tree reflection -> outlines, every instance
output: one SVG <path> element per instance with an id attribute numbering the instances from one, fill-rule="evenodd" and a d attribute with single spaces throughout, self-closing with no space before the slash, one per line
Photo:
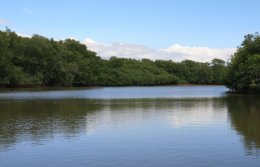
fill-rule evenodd
<path id="1" fill-rule="evenodd" d="M 251 153 L 260 149 L 260 96 L 239 96 L 235 95 L 224 98 L 208 99 L 159 99 L 115 100 L 105 100 L 101 101 L 97 100 L 38 100 L 16 101 L 0 101 L 0 151 L 10 147 L 17 143 L 24 141 L 30 141 L 34 143 L 52 139 L 58 136 L 73 137 L 93 131 L 99 126 L 110 127 L 123 127 L 146 120 L 155 120 L 159 117 L 165 116 L 173 127 L 193 124 L 197 124 L 201 126 L 210 125 L 212 121 L 217 121 L 225 119 L 226 113 L 226 108 L 233 128 L 242 136 L 247 150 Z"/>
<path id="2" fill-rule="evenodd" d="M 254 151 L 259 152 L 260 146 L 260 97 L 258 96 L 242 96 L 232 95 L 227 98 L 228 110 L 229 115 L 233 128 L 243 137 L 246 148 L 249 152 L 249 154 L 253 153 Z"/>
<path id="3" fill-rule="evenodd" d="M 20 141 L 31 140 L 35 142 L 39 142 L 46 139 L 51 138 L 55 135 L 61 134 L 65 136 L 71 136 L 75 135 L 79 133 L 83 130 L 85 130 L 86 121 L 85 116 L 93 114 L 96 110 L 100 110 L 101 105 L 94 105 L 94 103 L 89 103 L 85 101 L 72 101 L 68 100 L 60 101 L 38 101 L 2 101 L 0 104 L 1 109 L 0 114 L 0 149 L 8 148 L 12 144 Z"/>
<path id="4" fill-rule="evenodd" d="M 193 120 L 194 114 L 199 113 L 202 119 L 195 119 L 196 123 L 201 123 L 206 120 L 209 120 L 203 111 L 206 109 L 210 109 L 210 116 L 214 115 L 215 111 L 223 108 L 224 106 L 223 100 L 211 99 L 213 100 L 203 99 L 190 99 L 186 100 L 182 99 L 177 100 L 169 99 L 151 99 L 105 100 L 75 100 L 36 100 L 14 101 L 0 101 L 0 151 L 22 141 L 31 141 L 34 143 L 39 143 L 42 141 L 49 140 L 59 135 L 67 137 L 72 137 L 93 131 L 98 126 L 124 127 L 135 123 L 135 121 L 153 120 L 161 116 L 166 115 L 170 118 L 169 122 L 174 120 L 174 126 L 178 120 L 185 120 L 185 123 L 189 124 Z M 178 112 L 184 113 L 181 116 Z M 181 118 L 177 116 L 185 117 L 186 118 Z"/>

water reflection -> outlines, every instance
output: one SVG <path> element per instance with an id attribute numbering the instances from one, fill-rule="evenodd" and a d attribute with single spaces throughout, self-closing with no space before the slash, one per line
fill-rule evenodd
<path id="1" fill-rule="evenodd" d="M 37 89 L 15 90 L 11 91 L 7 90 L 0 92 L 0 100 L 13 99 L 54 99 L 58 100 L 63 99 L 122 99 L 139 98 L 137 99 L 146 98 L 177 98 L 175 99 L 182 98 L 207 98 L 220 97 L 225 96 L 225 92 L 227 91 L 227 88 L 223 86 L 144 86 L 140 87 L 103 87 L 81 88 L 74 88 L 63 90 L 49 89 Z"/>
<path id="2" fill-rule="evenodd" d="M 171 110 L 171 120 L 173 127 L 177 127 L 194 126 L 198 125 L 201 126 L 205 126 L 216 123 L 222 123 L 226 122 L 227 118 L 227 116 L 226 111 L 227 113 L 225 102 L 223 98 L 218 98 L 220 99 L 204 99 L 198 100 L 191 102 L 187 100 L 177 104 L 179 106 L 177 107 L 175 106 L 174 110 Z"/>
<path id="3" fill-rule="evenodd" d="M 231 96 L 227 98 L 227 104 L 229 116 L 232 126 L 242 137 L 246 148 L 249 154 L 253 154 L 254 153 L 258 154 L 260 153 L 259 148 L 260 150 L 260 97 L 258 96 L 244 96 L 240 95 L 242 96 Z"/>
<path id="4" fill-rule="evenodd" d="M 251 154 L 258 155 L 260 148 L 260 97 L 240 96 L 228 96 L 220 98 L 180 99 L 136 99 L 114 100 L 91 100 L 77 99 L 55 100 L 8 100 L 0 101 L 0 154 L 9 151 L 16 150 L 15 146 L 25 142 L 36 146 L 54 141 L 65 145 L 61 140 L 80 139 L 93 144 L 88 145 L 84 142 L 68 148 L 77 153 L 80 153 L 84 160 L 99 160 L 105 156 L 95 156 L 100 154 L 109 152 L 109 155 L 126 156 L 120 158 L 147 156 L 142 158 L 146 158 L 155 164 L 161 162 L 165 162 L 165 158 L 175 158 L 175 162 L 181 164 L 188 162 L 185 158 L 189 157 L 191 161 L 196 162 L 197 159 L 207 159 L 210 165 L 213 161 L 217 164 L 224 160 L 226 164 L 233 164 L 234 159 L 252 164 L 256 164 L 258 160 L 247 159 L 240 154 L 246 152 Z M 107 162 L 114 163 L 113 159 L 108 158 Z M 243 139 L 241 143 L 239 136 Z M 154 156 L 159 159 L 150 158 Z M 77 150 L 82 148 L 81 152 Z M 45 151 L 49 153 L 50 149 Z M 238 135 L 234 133 L 238 131 Z M 19 149 L 23 149 L 22 145 Z"/>
<path id="5" fill-rule="evenodd" d="M 187 126 L 196 124 L 201 125 L 208 123 L 220 122 L 225 116 L 225 105 L 223 99 L 191 99 L 187 100 L 157 99 L 134 99 L 130 100 L 56 100 L 8 101 L 0 101 L 1 110 L 0 113 L 0 149 L 8 148 L 14 144 L 24 141 L 33 141 L 33 143 L 39 144 L 43 141 L 51 139 L 61 135 L 64 137 L 73 137 L 81 134 L 94 132 L 97 127 L 110 128 L 115 128 L 129 126 L 147 121 L 167 123 L 174 127 Z"/>
<path id="6" fill-rule="evenodd" d="M 72 136 L 76 134 L 81 132 L 85 128 L 86 121 L 85 117 L 100 109 L 101 106 L 97 105 L 93 105 L 82 101 L 73 101 L 73 105 L 68 101 L 5 101 L 0 102 L 1 109 L 0 114 L 0 149 L 20 141 L 29 141 L 40 142 L 41 140 L 50 139 L 56 135 Z"/>

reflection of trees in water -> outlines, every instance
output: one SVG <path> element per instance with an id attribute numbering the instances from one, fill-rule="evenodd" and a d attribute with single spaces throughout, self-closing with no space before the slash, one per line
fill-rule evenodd
<path id="1" fill-rule="evenodd" d="M 39 100 L 17 101 L 0 101 L 0 150 L 22 141 L 31 141 L 36 143 L 53 138 L 59 135 L 70 137 L 76 136 L 83 132 L 83 133 L 94 130 L 98 125 L 102 124 L 106 126 L 124 127 L 126 125 L 131 125 L 134 121 L 153 120 L 163 112 L 170 113 L 171 117 L 173 112 L 185 111 L 186 115 L 194 109 L 206 108 L 210 105 L 215 105 L 214 108 L 216 109 L 225 107 L 223 99 L 193 99 L 184 100 L 162 99 L 134 99 L 132 100 L 106 100 L 102 101 L 94 100 Z"/>
<path id="2" fill-rule="evenodd" d="M 188 99 L 184 100 L 162 99 L 151 99 L 147 100 L 143 99 L 133 100 L 106 100 L 102 101 L 88 100 L 39 100 L 17 101 L 0 101 L 0 150 L 7 148 L 18 142 L 25 141 L 39 142 L 53 138 L 57 135 L 61 135 L 67 137 L 72 137 L 95 129 L 97 125 L 103 124 L 106 126 L 111 126 L 124 127 L 125 124 L 130 124 L 134 121 L 147 120 L 153 120 L 163 112 L 167 113 L 171 118 L 174 117 L 174 121 L 180 117 L 186 117 L 184 123 L 190 123 L 189 114 L 192 119 L 196 113 L 203 114 L 208 112 L 199 112 L 204 110 L 212 109 L 215 119 L 220 110 L 224 109 L 226 104 L 228 109 L 229 117 L 234 128 L 243 138 L 245 143 L 246 149 L 250 152 L 260 150 L 260 96 L 240 96 L 234 95 L 226 98 L 208 99 Z M 181 110 L 185 114 L 178 114 Z M 209 119 L 206 114 L 205 119 Z M 200 119 L 194 121 L 202 121 Z"/>
<path id="3" fill-rule="evenodd" d="M 250 154 L 254 151 L 258 151 L 259 153 L 260 145 L 260 97 L 258 96 L 231 96 L 227 98 L 228 109 L 231 122 L 232 125 L 235 130 L 243 137 L 245 145 L 249 152 Z"/>
<path id="4" fill-rule="evenodd" d="M 2 146 L 3 147 L 8 146 L 18 141 L 31 140 L 35 142 L 39 142 L 42 140 L 53 137 L 53 135 L 57 134 L 61 134 L 69 137 L 78 133 L 85 129 L 86 120 L 85 118 L 88 114 L 92 114 L 96 110 L 100 110 L 99 106 L 89 104 L 83 101 L 72 101 L 66 100 L 68 101 L 2 101 L 0 104 L 1 108 L 0 115 L 0 150 Z"/>

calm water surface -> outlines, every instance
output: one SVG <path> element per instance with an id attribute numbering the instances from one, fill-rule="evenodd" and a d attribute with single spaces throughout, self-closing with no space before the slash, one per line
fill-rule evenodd
<path id="1" fill-rule="evenodd" d="M 0 95 L 0 167 L 68 167 L 137 166 L 192 166 L 197 167 L 222 166 L 260 166 L 260 96 L 229 95 L 224 92 L 228 90 L 222 86 L 164 86 L 157 87 L 86 88 L 59 90 L 26 89 L 14 90 L 1 90 Z"/>

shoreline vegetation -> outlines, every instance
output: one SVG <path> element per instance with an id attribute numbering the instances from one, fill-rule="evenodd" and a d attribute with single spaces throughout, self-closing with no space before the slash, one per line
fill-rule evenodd
<path id="1" fill-rule="evenodd" d="M 244 40 L 237 50 L 231 58 L 231 62 L 229 64 L 228 62 L 227 71 L 225 82 L 225 85 L 233 92 L 252 94 L 259 94 L 260 92 L 260 35 L 257 33 L 253 34 L 249 34 L 244 37 Z"/>
<path id="2" fill-rule="evenodd" d="M 109 60 L 101 59 L 95 52 L 88 50 L 86 45 L 82 44 L 78 41 L 71 39 L 57 41 L 38 35 L 34 35 L 30 38 L 20 36 L 8 29 L 0 32 L 1 55 L 0 74 L 0 85 L 3 87 L 23 87 L 60 85 L 61 86 L 141 86 L 164 85 L 191 84 L 223 84 L 223 80 L 226 70 L 225 62 L 219 59 L 215 59 L 209 63 L 203 63 L 186 60 L 179 63 L 171 61 L 161 60 L 152 61 L 148 59 L 139 60 L 122 58 L 111 57 Z"/>
<path id="3" fill-rule="evenodd" d="M 86 45 L 82 44 L 78 41 L 72 39 L 68 39 L 57 41 L 38 35 L 34 35 L 31 37 L 22 37 L 11 31 L 7 27 L 5 31 L 0 31 L 0 88 L 39 87 L 49 87 L 58 86 L 67 87 L 74 86 L 78 87 L 99 86 L 152 86 L 175 85 L 226 85 L 230 90 L 240 92 L 254 93 L 258 91 L 259 83 L 259 66 L 260 59 L 259 55 L 249 61 L 254 64 L 247 69 L 241 69 L 241 72 L 247 71 L 246 77 L 237 74 L 240 70 L 240 65 L 245 62 L 247 48 L 251 47 L 253 42 L 258 40 L 259 44 L 256 49 L 249 53 L 255 55 L 252 52 L 260 53 L 260 42 L 258 34 L 246 36 L 242 45 L 232 57 L 231 62 L 227 63 L 220 59 L 215 59 L 210 62 L 204 63 L 187 60 L 180 62 L 174 62 L 170 60 L 157 60 L 153 61 L 148 59 L 144 59 L 140 60 L 123 58 L 112 57 L 108 60 L 100 58 L 95 52 L 88 50 Z M 253 71 L 251 75 L 247 75 L 250 71 Z M 248 82 L 243 84 L 244 81 Z M 243 80 L 239 80 L 241 77 Z"/>

